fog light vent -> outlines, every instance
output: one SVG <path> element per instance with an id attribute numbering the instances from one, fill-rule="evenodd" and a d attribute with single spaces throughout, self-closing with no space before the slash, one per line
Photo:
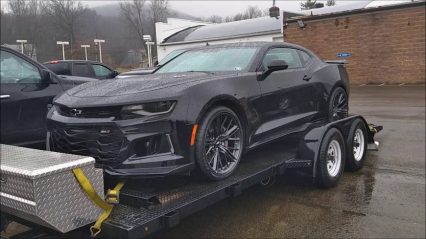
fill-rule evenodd
<path id="1" fill-rule="evenodd" d="M 171 152 L 169 144 L 166 139 L 165 135 L 157 135 L 148 137 L 136 140 L 134 143 L 134 153 L 139 157 L 152 155 Z"/>

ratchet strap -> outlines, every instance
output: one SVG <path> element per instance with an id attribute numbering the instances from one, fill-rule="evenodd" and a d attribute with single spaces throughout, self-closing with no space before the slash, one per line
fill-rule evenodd
<path id="1" fill-rule="evenodd" d="M 75 177 L 80 186 L 92 202 L 94 203 L 104 211 L 99 217 L 93 226 L 90 227 L 92 237 L 96 237 L 101 231 L 101 227 L 103 222 L 107 219 L 112 211 L 113 207 L 110 203 L 117 204 L 119 200 L 119 192 L 124 185 L 124 182 L 120 182 L 116 185 L 114 189 L 108 190 L 107 194 L 107 198 L 105 202 L 100 196 L 99 196 L 86 176 L 81 168 L 76 168 L 72 170 Z"/>

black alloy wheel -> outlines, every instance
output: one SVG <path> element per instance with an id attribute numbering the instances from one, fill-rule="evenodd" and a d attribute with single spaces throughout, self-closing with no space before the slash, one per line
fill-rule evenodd
<path id="1" fill-rule="evenodd" d="M 209 110 L 199 124 L 200 127 L 197 136 L 195 146 L 195 156 L 200 169 L 204 175 L 213 180 L 220 180 L 225 178 L 232 174 L 236 169 L 242 155 L 244 143 L 244 133 L 241 122 L 236 114 L 229 108 L 220 106 Z"/>
<path id="2" fill-rule="evenodd" d="M 336 121 L 347 117 L 348 116 L 349 106 L 348 97 L 344 89 L 340 87 L 337 87 L 332 93 L 330 98 L 329 105 L 329 118 L 330 122 Z"/>

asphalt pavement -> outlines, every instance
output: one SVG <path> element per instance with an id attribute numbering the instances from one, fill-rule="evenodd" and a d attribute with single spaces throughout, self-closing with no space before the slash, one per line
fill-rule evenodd
<path id="1" fill-rule="evenodd" d="M 384 126 L 384 130 L 375 137 L 381 143 L 379 152 L 369 152 L 365 166 L 361 171 L 354 173 L 345 173 L 337 187 L 330 189 L 319 189 L 311 184 L 311 179 L 298 172 L 290 172 L 278 180 L 276 184 L 269 188 L 254 187 L 245 191 L 236 198 L 224 200 L 181 221 L 179 225 L 154 236 L 154 238 L 326 238 L 425 238 L 425 90 L 425 86 L 360 86 L 351 88 L 350 103 L 350 114 L 362 114 L 369 122 Z M 5 235 L 24 229 L 14 222 Z"/>
<path id="2" fill-rule="evenodd" d="M 290 172 L 270 188 L 255 187 L 246 191 L 239 197 L 223 201 L 183 220 L 179 225 L 156 236 L 162 238 L 337 238 L 425 238 L 425 86 L 360 86 L 351 88 L 350 103 L 350 114 L 362 114 L 369 122 L 384 126 L 384 130 L 375 137 L 381 143 L 379 152 L 369 152 L 365 166 L 361 171 L 354 173 L 345 173 L 337 187 L 330 189 L 319 189 L 312 185 L 310 179 L 296 172 Z"/>

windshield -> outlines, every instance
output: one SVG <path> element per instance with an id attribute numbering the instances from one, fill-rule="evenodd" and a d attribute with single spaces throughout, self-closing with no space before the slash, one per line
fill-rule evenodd
<path id="1" fill-rule="evenodd" d="M 185 49 L 181 49 L 179 50 L 175 50 L 170 53 L 163 58 L 163 59 L 159 61 L 158 65 L 163 65 L 165 64 L 173 58 L 185 51 Z"/>
<path id="2" fill-rule="evenodd" d="M 251 61 L 258 49 L 253 47 L 238 47 L 232 48 L 226 47 L 228 48 L 215 48 L 191 50 L 183 53 L 170 61 L 160 68 L 156 73 L 180 72 L 203 71 L 213 72 L 220 71 L 242 71 L 247 70 Z"/>

